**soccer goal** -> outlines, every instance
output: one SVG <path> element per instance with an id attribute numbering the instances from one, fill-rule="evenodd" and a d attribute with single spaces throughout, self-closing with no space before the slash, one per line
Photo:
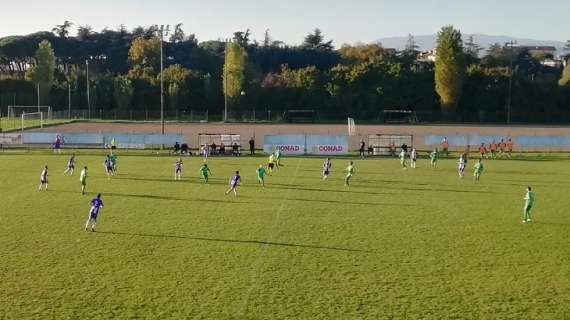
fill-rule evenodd
<path id="1" fill-rule="evenodd" d="M 9 118 L 20 118 L 24 114 L 43 113 L 43 118 L 46 120 L 52 118 L 52 110 L 51 106 L 8 106 L 8 114 L 7 114 Z"/>
<path id="2" fill-rule="evenodd" d="M 20 115 L 21 121 L 21 129 L 22 131 L 26 129 L 26 128 L 37 127 L 43 128 L 44 122 L 44 117 L 43 112 L 34 112 L 32 113 L 23 113 Z"/>

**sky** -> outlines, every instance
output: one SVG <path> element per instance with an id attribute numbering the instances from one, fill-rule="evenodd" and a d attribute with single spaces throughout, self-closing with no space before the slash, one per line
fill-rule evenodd
<path id="1" fill-rule="evenodd" d="M 305 35 L 315 28 L 320 28 L 328 39 L 332 39 L 337 46 L 345 43 L 372 42 L 384 37 L 434 34 L 444 25 L 451 24 L 466 34 L 478 33 L 492 35 L 505 35 L 524 38 L 565 41 L 570 38 L 570 0 L 548 0 L 544 1 L 528 0 L 389 0 L 177 0 L 29 0 L 25 1 L 3 0 L 2 11 L 0 15 L 0 36 L 27 34 L 41 30 L 50 30 L 55 25 L 68 19 L 76 25 L 91 25 L 96 31 L 108 27 L 113 29 L 122 24 L 131 29 L 139 25 L 170 24 L 183 23 L 186 34 L 195 33 L 199 41 L 229 38 L 236 31 L 251 30 L 253 39 L 263 40 L 264 31 L 268 28 L 272 38 L 293 45 L 301 43 Z"/>

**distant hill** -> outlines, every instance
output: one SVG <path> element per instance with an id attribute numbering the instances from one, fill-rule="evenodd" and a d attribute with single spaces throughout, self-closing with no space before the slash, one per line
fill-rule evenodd
<path id="1" fill-rule="evenodd" d="M 482 48 L 486 49 L 491 45 L 495 43 L 503 44 L 510 41 L 517 41 L 518 45 L 541 46 L 553 46 L 557 48 L 559 54 L 562 53 L 562 50 L 565 45 L 565 42 L 559 41 L 541 40 L 521 38 L 506 36 L 496 36 L 481 34 L 472 34 L 475 43 L 479 44 Z M 422 51 L 433 49 L 436 45 L 436 41 L 437 35 L 414 35 L 415 41 Z M 382 38 L 378 40 L 382 43 L 385 48 L 404 49 L 408 39 L 407 35 L 402 37 L 392 37 Z M 470 35 L 468 34 L 463 34 L 464 42 Z"/>

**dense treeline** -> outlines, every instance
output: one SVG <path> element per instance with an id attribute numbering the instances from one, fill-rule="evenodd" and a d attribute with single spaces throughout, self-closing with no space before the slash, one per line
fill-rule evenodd
<path id="1" fill-rule="evenodd" d="M 72 24 L 68 21 L 49 32 L 40 32 L 24 36 L 0 38 L 0 105 L 4 114 L 8 105 L 34 105 L 38 103 L 38 86 L 41 105 L 52 105 L 57 110 L 66 110 L 69 104 L 75 109 L 87 109 L 87 83 L 89 83 L 89 105 L 94 112 L 112 113 L 121 117 L 144 112 L 156 115 L 160 108 L 160 78 L 164 80 L 166 114 L 170 116 L 208 110 L 211 115 L 222 116 L 226 96 L 231 118 L 239 118 L 255 110 L 259 113 L 271 110 L 274 116 L 288 109 L 314 109 L 322 120 L 342 119 L 348 116 L 371 121 L 381 120 L 384 109 L 413 109 L 420 119 L 426 121 L 468 121 L 505 122 L 510 91 L 513 122 L 570 122 L 570 68 L 547 67 L 539 62 L 548 56 L 532 56 L 528 51 L 496 44 L 484 53 L 471 39 L 463 40 L 459 31 L 448 25 L 439 34 L 436 64 L 417 59 L 418 51 L 411 35 L 406 49 L 400 52 L 384 49 L 380 43 L 345 45 L 338 49 L 317 29 L 307 35 L 300 46 L 290 46 L 273 39 L 267 31 L 262 41 L 252 40 L 249 31 L 233 33 L 233 39 L 199 42 L 193 34 L 186 35 L 179 23 L 163 41 L 164 71 L 160 73 L 160 31 L 157 26 L 141 27 L 129 30 L 122 26 L 115 30 L 105 29 L 97 33 L 88 26 L 79 26 L 75 36 L 70 35 Z M 512 87 L 509 91 L 509 79 L 512 74 Z M 87 78 L 87 63 L 89 70 L 89 82 Z"/>

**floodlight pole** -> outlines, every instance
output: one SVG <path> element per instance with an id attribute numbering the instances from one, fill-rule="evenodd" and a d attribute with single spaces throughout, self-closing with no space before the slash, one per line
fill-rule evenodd
<path id="1" fill-rule="evenodd" d="M 68 118 L 71 119 L 71 85 L 72 84 L 68 83 Z"/>
<path id="2" fill-rule="evenodd" d="M 38 112 L 40 112 L 40 84 L 38 81 L 37 88 L 37 102 Z"/>
<path id="3" fill-rule="evenodd" d="M 166 30 L 164 25 L 161 25 L 159 30 L 160 40 L 160 79 L 161 101 L 161 134 L 164 135 L 165 133 L 164 107 L 164 81 L 163 72 L 164 68 L 163 51 L 163 45 L 165 32 L 167 36 L 169 32 L 169 25 L 166 26 Z"/>
<path id="4" fill-rule="evenodd" d="M 223 70 L 223 74 L 224 94 L 224 122 L 227 122 L 228 118 L 228 107 L 227 86 L 227 81 L 228 83 L 227 74 L 227 50 L 228 42 L 226 42 L 225 46 L 224 57 L 225 55 Z"/>
<path id="5" fill-rule="evenodd" d="M 87 60 L 85 61 L 86 65 L 86 79 L 87 93 L 87 97 L 88 115 L 88 119 L 90 119 L 91 113 L 90 99 L 90 95 L 89 76 L 89 61 Z"/>
<path id="6" fill-rule="evenodd" d="M 510 52 L 509 73 L 509 83 L 508 88 L 507 107 L 507 124 L 510 124 L 511 120 L 511 115 L 512 93 L 513 71 L 513 46 L 518 43 L 515 41 L 511 41 L 504 44 L 509 47 L 510 47 Z"/>

